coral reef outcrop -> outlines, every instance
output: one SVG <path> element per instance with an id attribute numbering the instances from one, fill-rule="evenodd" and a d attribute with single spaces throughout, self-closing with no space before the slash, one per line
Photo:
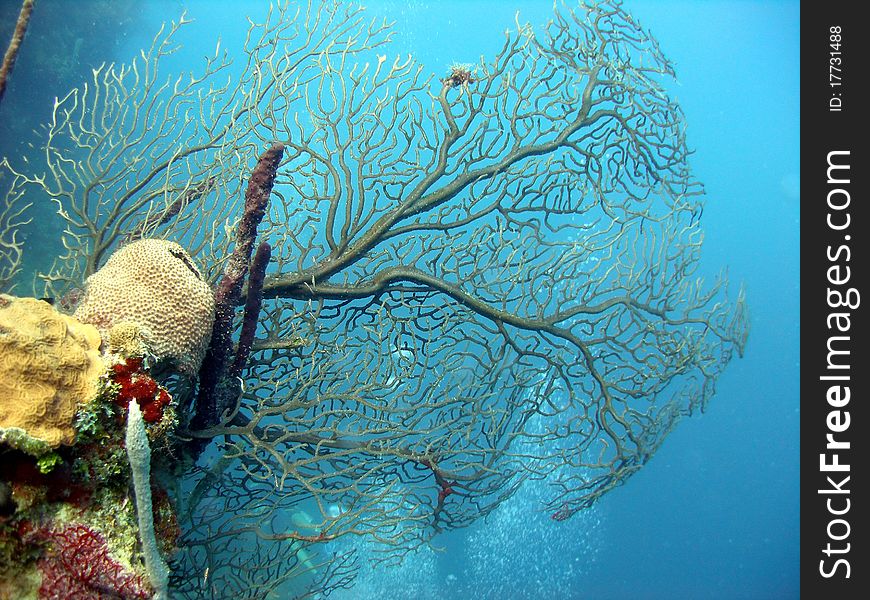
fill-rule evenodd
<path id="1" fill-rule="evenodd" d="M 113 327 L 123 324 L 128 328 L 132 324 L 138 325 L 146 335 L 148 350 L 158 360 L 168 360 L 183 373 L 196 374 L 210 340 L 214 315 L 214 294 L 187 252 L 178 243 L 156 239 L 144 239 L 129 244 L 115 252 L 101 268 L 87 279 L 84 297 L 75 312 L 75 317 L 82 321 L 96 326 L 108 337 Z"/>
<path id="2" fill-rule="evenodd" d="M 0 294 L 0 442 L 37 456 L 59 446 L 73 444 L 75 436 L 74 421 L 77 408 L 97 395 L 99 377 L 106 370 L 100 355 L 101 338 L 97 329 L 60 313 L 47 303 L 33 298 L 19 298 Z"/>
<path id="3" fill-rule="evenodd" d="M 171 498 L 158 482 L 150 482 L 152 439 L 163 464 L 172 459 L 166 453 L 177 421 L 169 392 L 151 376 L 144 353 L 150 355 L 151 339 L 141 326 L 125 321 L 112 328 L 105 341 L 98 328 L 61 313 L 44 301 L 0 295 L 0 598 L 118 598 L 162 600 L 168 597 L 168 569 L 161 553 L 172 554 L 178 534 Z M 135 506 L 131 503 L 130 482 L 135 490 Z M 159 528 L 155 527 L 154 514 L 159 515 Z"/>

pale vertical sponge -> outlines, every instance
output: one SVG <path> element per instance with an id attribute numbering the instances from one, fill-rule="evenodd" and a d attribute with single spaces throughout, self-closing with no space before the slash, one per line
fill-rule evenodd
<path id="1" fill-rule="evenodd" d="M 165 600 L 169 598 L 168 592 L 169 570 L 158 549 L 154 528 L 150 482 L 150 468 L 151 454 L 144 422 L 138 403 L 132 400 L 129 404 L 126 434 L 126 448 L 132 472 L 139 527 L 139 532 L 146 569 L 151 583 L 155 590 L 155 600 Z"/>

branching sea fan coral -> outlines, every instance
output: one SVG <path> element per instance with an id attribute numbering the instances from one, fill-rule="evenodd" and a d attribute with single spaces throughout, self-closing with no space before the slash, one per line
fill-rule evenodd
<path id="1" fill-rule="evenodd" d="M 33 188 L 57 201 L 65 242 L 43 295 L 59 296 L 88 277 L 76 317 L 99 328 L 113 354 L 133 353 L 163 359 L 195 379 L 213 330 L 213 285 L 225 274 L 216 359 L 200 369 L 219 376 L 171 389 L 179 407 L 195 407 L 175 446 L 184 469 L 153 475 L 172 480 L 182 534 L 172 561 L 177 598 L 314 597 L 351 585 L 355 571 L 351 540 L 368 539 L 378 547 L 368 558 L 394 565 L 444 531 L 467 526 L 489 514 L 525 484 L 544 486 L 541 508 L 556 520 L 572 518 L 646 465 L 681 417 L 704 410 L 727 363 L 744 349 L 750 325 L 742 292 L 729 293 L 727 275 L 706 282 L 701 276 L 703 186 L 692 176 L 683 112 L 667 93 L 675 72 L 657 43 L 616 0 L 557 5 L 543 29 L 519 22 L 489 59 L 453 67 L 445 78 L 410 58 L 389 56 L 393 28 L 345 1 L 277 2 L 251 23 L 240 57 L 218 49 L 198 75 L 165 77 L 160 60 L 177 60 L 185 18 L 166 26 L 132 65 L 99 67 L 87 85 L 56 100 L 37 174 L 10 169 L 14 198 Z M 247 223 L 256 211 L 258 248 L 267 248 L 250 299 L 242 282 L 254 244 L 231 238 L 232 222 Z M 158 388 L 125 364 L 112 373 L 113 385 L 138 403 L 161 402 Z M 249 176 L 269 204 L 248 212 L 236 203 Z M 266 147 L 270 185 L 262 187 L 251 174 Z M 241 361 L 229 360 L 242 321 Z M 172 241 L 137 239 L 140 234 L 180 240 L 191 254 Z"/>

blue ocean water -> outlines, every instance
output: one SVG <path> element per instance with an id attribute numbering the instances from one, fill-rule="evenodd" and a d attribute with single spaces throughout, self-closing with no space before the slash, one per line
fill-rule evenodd
<path id="1" fill-rule="evenodd" d="M 711 277 L 725 264 L 733 281 L 745 281 L 753 326 L 745 357 L 730 364 L 705 415 L 682 421 L 647 466 L 582 517 L 559 525 L 534 512 L 535 491 L 524 493 L 491 520 L 495 532 L 487 533 L 488 522 L 450 538 L 446 557 L 433 559 L 438 574 L 429 579 L 430 567 L 405 566 L 405 580 L 415 580 L 426 598 L 456 597 L 457 591 L 481 598 L 698 599 L 783 599 L 799 597 L 799 176 L 799 2 L 645 0 L 624 5 L 660 41 L 663 51 L 675 64 L 678 83 L 670 91 L 686 113 L 688 143 L 695 152 L 690 164 L 706 188 L 704 261 Z M 548 20 L 551 2 L 454 2 L 435 3 L 377 2 L 372 7 L 394 17 L 425 64 L 436 64 L 494 51 L 516 12 L 534 25 Z"/>
<path id="2" fill-rule="evenodd" d="M 726 264 L 732 281 L 745 283 L 753 326 L 745 357 L 730 364 L 706 413 L 681 422 L 652 460 L 624 486 L 612 492 L 585 514 L 559 524 L 535 508 L 541 492 L 528 486 L 484 521 L 436 540 L 444 551 L 422 551 L 395 569 L 364 569 L 355 588 L 335 595 L 340 598 L 590 598 L 595 599 L 798 598 L 799 274 L 799 100 L 799 2 L 627 0 L 625 7 L 659 40 L 663 51 L 675 64 L 678 82 L 669 91 L 685 111 L 693 172 L 706 188 L 704 268 L 711 278 Z M 506 28 L 515 27 L 515 16 L 539 26 L 551 16 L 550 0 L 503 1 L 459 0 L 437 2 L 372 0 L 367 6 L 372 15 L 395 20 L 397 33 L 391 53 L 411 53 L 434 72 L 444 72 L 453 62 L 471 62 L 498 51 Z M 217 35 L 229 49 L 242 41 L 247 24 L 243 16 L 264 10 L 265 2 L 149 0 L 134 6 L 138 26 L 108 52 L 107 60 L 126 60 L 149 41 L 159 21 L 177 17 L 183 7 L 195 21 L 182 41 L 194 57 L 213 52 Z M 75 2 L 78 11 L 92 0 Z M 95 30 L 113 23 L 93 22 Z"/>

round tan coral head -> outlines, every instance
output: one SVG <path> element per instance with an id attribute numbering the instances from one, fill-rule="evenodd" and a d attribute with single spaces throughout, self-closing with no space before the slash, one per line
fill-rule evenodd
<path id="1" fill-rule="evenodd" d="M 145 336 L 149 353 L 159 360 L 167 360 L 182 372 L 193 375 L 197 372 L 209 344 L 214 316 L 214 297 L 212 289 L 204 280 L 189 254 L 178 243 L 157 239 L 143 239 L 124 246 L 111 255 L 105 265 L 86 280 L 84 297 L 73 315 L 83 322 L 93 324 L 109 339 L 109 331 L 122 323 L 128 330 L 132 324 L 138 326 Z M 113 342 L 118 338 L 119 330 L 115 329 L 111 335 Z"/>
<path id="2" fill-rule="evenodd" d="M 75 437 L 74 420 L 77 406 L 96 397 L 99 377 L 105 369 L 100 353 L 101 338 L 97 329 L 60 313 L 47 303 L 33 298 L 21 298 L 0 294 L 0 442 L 34 455 L 40 455 L 63 444 L 72 445 Z"/>

